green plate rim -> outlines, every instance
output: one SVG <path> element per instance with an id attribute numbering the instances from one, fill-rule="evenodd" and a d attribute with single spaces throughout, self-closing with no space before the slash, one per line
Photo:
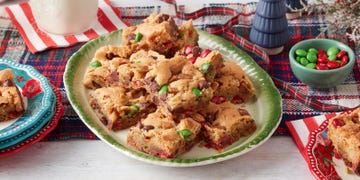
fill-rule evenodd
<path id="1" fill-rule="evenodd" d="M 76 52 L 71 56 L 66 65 L 65 71 L 63 76 L 65 89 L 70 103 L 80 118 L 92 132 L 93 132 L 102 140 L 111 146 L 134 158 L 154 164 L 166 166 L 183 167 L 196 166 L 214 163 L 229 159 L 245 153 L 253 149 L 253 147 L 258 146 L 265 142 L 269 138 L 270 138 L 280 123 L 282 114 L 282 104 L 280 92 L 278 90 L 275 86 L 270 76 L 246 53 L 241 50 L 237 47 L 221 37 L 207 33 L 201 30 L 197 30 L 201 38 L 216 42 L 227 48 L 243 58 L 247 65 L 251 66 L 256 69 L 256 73 L 264 79 L 263 85 L 269 87 L 268 91 L 271 95 L 273 105 L 271 113 L 273 114 L 272 118 L 262 128 L 261 132 L 249 142 L 242 144 L 238 147 L 220 154 L 207 157 L 200 158 L 182 159 L 178 158 L 170 159 L 158 158 L 126 147 L 118 142 L 88 117 L 72 90 L 74 86 L 73 83 L 75 77 L 74 73 L 77 67 L 81 63 L 79 59 L 96 44 L 108 41 L 113 37 L 121 35 L 122 30 L 119 30 L 103 35 L 86 43 Z"/>

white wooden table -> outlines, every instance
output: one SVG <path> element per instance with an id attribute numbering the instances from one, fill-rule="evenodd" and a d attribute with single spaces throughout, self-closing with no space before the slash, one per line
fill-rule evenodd
<path id="1" fill-rule="evenodd" d="M 210 179 L 259 180 L 263 179 L 268 180 L 306 180 L 314 178 L 308 169 L 307 165 L 290 136 L 274 136 L 259 147 L 241 156 L 229 160 L 214 164 L 204 166 L 187 168 L 174 168 L 157 166 L 145 163 L 128 157 L 102 142 L 98 140 L 72 140 L 56 142 L 40 142 L 16 154 L 0 158 L 0 179 L 84 179 L 116 179 L 120 180 L 127 179 L 149 179 L 153 180 L 168 179 Z M 13 3 L 21 2 L 27 0 L 11 0 L 1 4 L 0 7 Z"/>
<path id="2" fill-rule="evenodd" d="M 225 161 L 214 164 L 204 166 L 187 168 L 176 168 L 156 166 L 133 159 L 126 156 L 102 142 L 98 140 L 74 140 L 55 142 L 40 142 L 16 154 L 0 158 L 0 179 L 97 179 L 116 179 L 120 180 L 131 179 L 145 179 L 158 180 L 167 179 L 171 180 L 180 179 L 205 179 L 228 180 L 226 179 L 243 180 L 310 180 L 314 178 L 310 172 L 305 161 L 296 147 L 291 137 L 274 136 L 262 145 L 255 149 L 241 156 Z"/>

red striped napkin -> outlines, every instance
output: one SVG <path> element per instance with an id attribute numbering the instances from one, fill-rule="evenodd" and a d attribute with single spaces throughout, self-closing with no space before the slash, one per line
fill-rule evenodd
<path id="1" fill-rule="evenodd" d="M 80 34 L 74 35 L 56 35 L 44 32 L 39 29 L 36 23 L 30 6 L 28 2 L 23 3 L 10 6 L 5 8 L 5 10 L 19 31 L 30 51 L 33 53 L 39 52 L 48 49 L 53 48 L 66 47 L 74 44 L 80 42 L 85 42 L 95 38 L 103 34 L 105 34 L 115 30 L 121 29 L 127 26 L 127 24 L 121 20 L 122 19 L 116 15 L 118 9 L 111 6 L 110 0 L 99 0 L 99 7 L 97 13 L 98 19 L 95 25 L 90 29 Z"/>
<path id="2" fill-rule="evenodd" d="M 308 143 L 308 138 L 311 132 L 317 129 L 325 120 L 330 118 L 333 117 L 339 113 L 329 113 L 331 114 L 326 114 L 307 118 L 298 120 L 290 121 L 285 122 L 286 126 L 288 127 L 289 131 L 297 146 L 301 154 L 302 154 L 306 161 L 308 161 L 308 157 L 306 154 L 306 147 Z"/>

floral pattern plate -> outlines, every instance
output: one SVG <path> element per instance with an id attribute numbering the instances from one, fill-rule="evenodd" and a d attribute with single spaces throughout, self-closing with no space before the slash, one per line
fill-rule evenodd
<path id="1" fill-rule="evenodd" d="M 47 123 L 48 123 L 53 116 L 56 102 L 54 101 L 56 101 L 55 96 L 51 101 L 51 108 L 48 109 L 42 117 L 40 117 L 38 121 L 32 126 L 21 132 L 16 135 L 1 141 L 0 142 L 0 149 L 3 149 L 14 145 L 26 139 L 31 136 L 37 132 Z"/>
<path id="2" fill-rule="evenodd" d="M 201 48 L 215 49 L 219 51 L 226 60 L 233 60 L 241 66 L 247 74 L 253 83 L 257 91 L 256 95 L 257 97 L 256 101 L 252 101 L 245 104 L 246 108 L 255 120 L 258 128 L 251 136 L 241 139 L 230 146 L 220 153 L 215 150 L 204 147 L 196 146 L 188 152 L 176 158 L 168 159 L 158 158 L 135 150 L 127 145 L 126 140 L 128 130 L 122 130 L 117 132 L 113 132 L 109 130 L 100 122 L 95 113 L 88 103 L 87 91 L 82 84 L 83 77 L 88 66 L 97 49 L 102 46 L 107 45 L 111 45 L 120 46 L 122 30 L 120 30 L 104 35 L 85 44 L 78 52 L 74 53 L 67 63 L 64 75 L 64 82 L 66 91 L 71 104 L 76 112 L 84 123 L 103 141 L 126 155 L 142 161 L 158 165 L 181 167 L 196 166 L 214 163 L 236 157 L 252 150 L 266 141 L 273 133 L 279 125 L 282 112 L 281 96 L 268 74 L 258 66 L 254 60 L 247 54 L 229 42 L 219 37 L 199 30 L 199 44 Z"/>
<path id="3" fill-rule="evenodd" d="M 327 119 L 315 130 L 310 133 L 308 143 L 306 147 L 309 168 L 312 173 L 317 179 L 322 180 L 339 180 L 343 179 L 350 180 L 355 179 L 359 180 L 360 177 L 355 175 L 348 172 L 346 167 L 342 160 L 338 159 L 334 157 L 334 148 L 331 143 L 332 142 L 328 139 L 327 132 L 327 126 L 329 122 L 329 119 Z M 345 112 L 343 113 L 348 113 L 351 111 Z"/>
<path id="4" fill-rule="evenodd" d="M 57 90 L 55 86 L 51 85 L 54 92 L 56 98 L 56 102 L 54 112 L 54 114 L 48 123 L 47 123 L 38 131 L 34 134 L 31 134 L 31 136 L 24 140 L 12 146 L 10 146 L 6 148 L 0 149 L 0 157 L 7 156 L 18 152 L 25 149 L 38 142 L 41 140 L 53 130 L 55 129 L 64 111 L 64 108 L 62 102 L 62 97 L 61 93 Z"/>
<path id="5" fill-rule="evenodd" d="M 8 68 L 12 69 L 15 77 L 15 82 L 18 87 L 20 91 L 27 81 L 33 79 L 37 80 L 40 84 L 42 91 L 34 97 L 31 98 L 23 97 L 26 106 L 26 110 L 24 114 L 19 118 L 7 121 L 0 122 L 0 141 L 10 138 L 19 134 L 29 128 L 35 125 L 52 106 L 52 100 L 54 96 L 51 86 L 46 77 L 41 74 L 35 69 L 32 66 L 24 65 L 9 59 L 0 58 L 0 70 Z"/>

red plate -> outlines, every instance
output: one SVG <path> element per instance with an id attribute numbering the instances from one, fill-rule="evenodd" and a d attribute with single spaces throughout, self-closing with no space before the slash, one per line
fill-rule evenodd
<path id="1" fill-rule="evenodd" d="M 7 148 L 3 149 L 0 150 L 0 157 L 10 155 L 18 152 L 38 142 L 51 132 L 51 131 L 55 129 L 58 123 L 58 122 L 64 111 L 64 108 L 62 104 L 62 98 L 61 94 L 54 85 L 50 84 L 53 90 L 56 97 L 56 102 L 55 111 L 52 119 L 39 131 L 35 134 L 23 141 L 17 144 Z"/>
<path id="2" fill-rule="evenodd" d="M 315 177 L 320 180 L 326 180 L 355 179 L 359 179 L 359 177 L 355 175 L 346 172 L 346 168 L 342 160 L 337 159 L 332 156 L 334 154 L 333 147 L 330 140 L 328 139 L 327 132 L 327 126 L 329 122 L 329 119 L 327 119 L 315 130 L 310 133 L 308 143 L 306 147 L 306 153 L 308 157 L 307 162 L 310 170 Z M 342 113 L 349 113 L 352 111 L 346 111 Z"/>

